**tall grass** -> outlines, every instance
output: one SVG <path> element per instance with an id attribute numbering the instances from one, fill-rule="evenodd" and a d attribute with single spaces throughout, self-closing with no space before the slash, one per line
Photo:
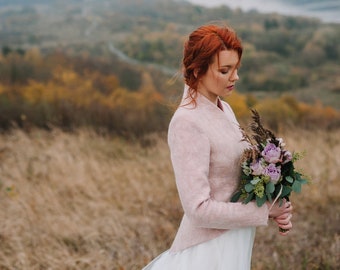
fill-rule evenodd
<path id="1" fill-rule="evenodd" d="M 66 133 L 56 130 L 49 132 L 36 130 L 26 133 L 16 129 L 9 134 L 0 135 L 0 270 L 29 269 L 68 269 L 105 269 L 130 270 L 139 269 L 155 256 L 170 246 L 179 224 L 182 213 L 174 181 L 165 135 L 156 135 L 149 138 L 148 145 L 113 137 L 99 136 L 89 130 L 79 130 L 74 133 Z M 310 133 L 304 130 L 283 134 L 290 150 L 306 150 L 306 156 L 298 165 L 312 178 L 312 184 L 303 188 L 303 193 L 293 197 L 294 207 L 294 228 L 286 238 L 278 235 L 276 226 L 262 227 L 258 229 L 253 256 L 253 269 L 338 269 L 340 265 L 339 207 L 340 151 L 340 131 Z"/>

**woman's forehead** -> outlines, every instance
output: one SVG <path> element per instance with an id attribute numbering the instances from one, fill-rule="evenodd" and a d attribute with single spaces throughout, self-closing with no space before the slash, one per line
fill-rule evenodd
<path id="1" fill-rule="evenodd" d="M 238 65 L 239 61 L 239 57 L 237 52 L 233 50 L 223 50 L 216 54 L 215 57 L 214 61 L 216 64 L 216 60 L 218 60 L 217 63 L 220 67 L 224 67 L 223 66 L 227 67 L 234 66 Z"/>

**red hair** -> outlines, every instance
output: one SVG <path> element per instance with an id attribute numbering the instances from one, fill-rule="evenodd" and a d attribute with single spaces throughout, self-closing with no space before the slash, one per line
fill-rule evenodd
<path id="1" fill-rule="evenodd" d="M 191 33 L 184 45 L 183 60 L 183 69 L 184 81 L 189 87 L 188 95 L 191 97 L 194 103 L 199 80 L 207 71 L 209 66 L 213 61 L 215 55 L 224 50 L 233 50 L 237 52 L 239 57 L 239 62 L 241 59 L 243 49 L 239 38 L 234 30 L 227 26 L 207 25 L 203 25 Z"/>

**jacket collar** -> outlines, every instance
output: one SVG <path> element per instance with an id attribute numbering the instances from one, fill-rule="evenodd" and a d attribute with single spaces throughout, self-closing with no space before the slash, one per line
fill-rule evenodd
<path id="1" fill-rule="evenodd" d="M 199 92 L 198 91 L 196 97 L 196 101 L 195 103 L 191 102 L 191 98 L 188 95 L 187 89 L 185 88 L 182 100 L 181 105 L 182 106 L 189 109 L 195 109 L 196 107 L 199 109 L 207 109 L 210 111 L 220 114 L 220 115 L 225 114 L 226 109 L 221 100 L 218 96 L 217 103 L 217 104 L 209 100 L 209 99 Z"/>

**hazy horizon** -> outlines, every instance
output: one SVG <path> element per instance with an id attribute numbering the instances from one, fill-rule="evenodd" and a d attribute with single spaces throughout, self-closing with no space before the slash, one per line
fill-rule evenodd
<path id="1" fill-rule="evenodd" d="M 256 10 L 260 13 L 278 13 L 284 15 L 311 17 L 317 18 L 323 22 L 340 24 L 340 0 L 326 0 L 320 1 L 312 0 L 308 1 L 302 0 L 292 0 L 288 1 L 280 0 L 240 0 L 236 1 L 232 0 L 179 0 L 182 1 L 186 1 L 190 3 L 201 5 L 207 7 L 214 7 L 222 5 L 227 5 L 233 9 L 240 8 L 245 11 Z M 45 0 L 32 0 L 29 2 L 25 2 L 25 0 L 12 0 L 10 1 L 0 0 L 0 5 L 11 5 L 22 4 L 26 5 L 37 4 L 46 4 Z M 95 2 L 95 0 L 84 0 L 84 5 L 87 2 Z"/>
<path id="2" fill-rule="evenodd" d="M 231 0 L 212 0 L 208 1 L 204 0 L 186 0 L 189 2 L 207 7 L 214 7 L 222 5 L 226 5 L 234 9 L 236 8 L 240 8 L 245 11 L 248 11 L 254 9 L 262 13 L 269 13 L 276 12 L 285 15 L 301 16 L 314 17 L 319 19 L 324 22 L 340 23 L 339 8 L 340 10 L 340 1 L 331 0 L 327 1 L 323 1 L 318 3 L 309 3 L 305 4 L 295 5 L 291 3 L 278 0 L 259 0 L 255 1 L 251 0 L 241 0 L 237 1 Z"/>

